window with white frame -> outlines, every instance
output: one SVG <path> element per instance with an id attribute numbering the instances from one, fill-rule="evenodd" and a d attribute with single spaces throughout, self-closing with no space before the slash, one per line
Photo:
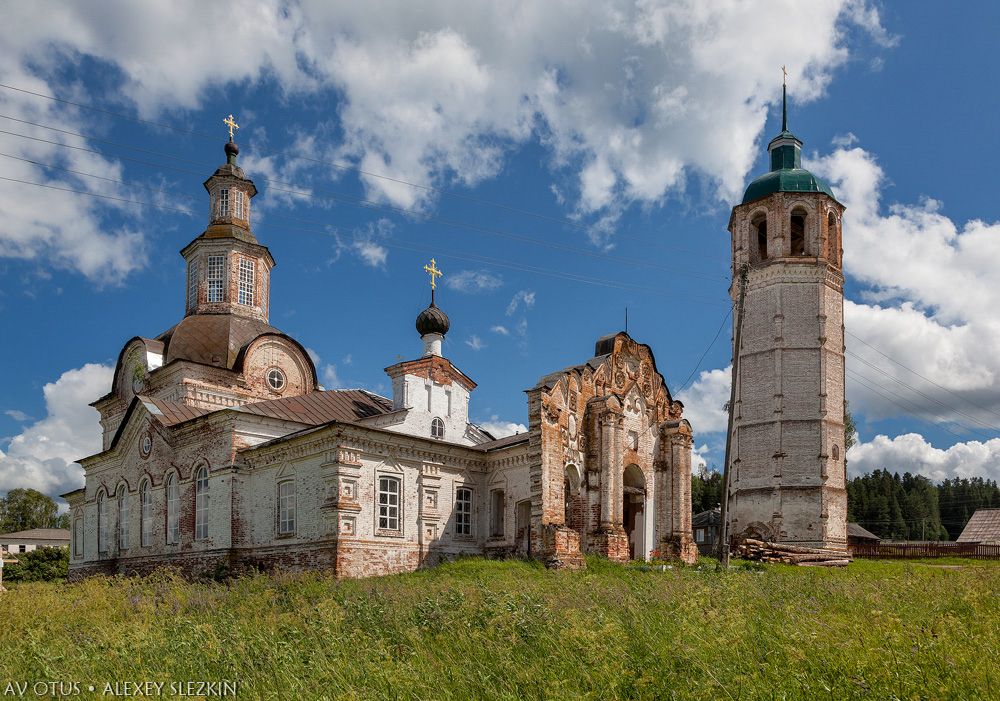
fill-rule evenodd
<path id="1" fill-rule="evenodd" d="M 705 538 L 705 531 L 701 528 L 696 529 L 696 543 L 700 543 L 704 542 Z"/>
<path id="2" fill-rule="evenodd" d="M 198 260 L 193 260 L 189 263 L 188 270 L 188 294 L 187 305 L 190 310 L 197 306 L 198 280 Z"/>
<path id="3" fill-rule="evenodd" d="M 118 540 L 120 549 L 125 550 L 129 548 L 129 508 L 128 493 L 125 487 L 121 486 L 117 494 L 118 514 Z"/>
<path id="4" fill-rule="evenodd" d="M 473 490 L 466 487 L 460 487 L 456 489 L 455 498 L 455 536 L 472 536 L 472 518 Z"/>
<path id="5" fill-rule="evenodd" d="M 399 478 L 383 476 L 379 478 L 378 503 L 378 526 L 379 530 L 401 531 L 400 502 L 401 482 Z"/>
<path id="6" fill-rule="evenodd" d="M 195 478 L 195 540 L 208 539 L 208 525 L 209 491 L 208 470 L 203 466 L 197 470 Z"/>
<path id="7" fill-rule="evenodd" d="M 254 291 L 254 261 L 250 259 L 241 258 L 239 272 L 238 303 L 244 305 L 253 305 Z"/>
<path id="8" fill-rule="evenodd" d="M 278 531 L 279 535 L 293 534 L 296 529 L 296 501 L 295 484 L 293 480 L 286 480 L 278 484 Z"/>
<path id="9" fill-rule="evenodd" d="M 172 474 L 167 477 L 165 489 L 166 495 L 166 542 L 169 544 L 177 544 L 179 541 L 179 517 L 180 495 L 179 486 L 175 475 Z"/>
<path id="10" fill-rule="evenodd" d="M 225 255 L 209 255 L 207 264 L 208 302 L 224 302 L 225 293 Z"/>
<path id="11" fill-rule="evenodd" d="M 234 216 L 239 219 L 244 219 L 244 193 L 238 190 L 233 192 L 234 206 Z"/>
<path id="12" fill-rule="evenodd" d="M 100 554 L 108 551 L 108 522 L 107 506 L 105 496 L 102 492 L 98 497 L 97 507 L 98 515 L 98 550 Z"/>
<path id="13" fill-rule="evenodd" d="M 145 547 L 152 544 L 153 513 L 152 504 L 152 496 L 150 482 L 147 480 L 142 483 L 140 490 L 140 518 L 141 522 L 140 539 L 141 546 Z"/>
<path id="14" fill-rule="evenodd" d="M 437 439 L 444 439 L 445 427 L 443 420 L 440 418 L 434 418 L 431 425 L 431 437 Z"/>
<path id="15" fill-rule="evenodd" d="M 226 187 L 219 190 L 218 205 L 218 216 L 222 217 L 226 217 L 230 215 L 229 195 L 229 191 Z"/>

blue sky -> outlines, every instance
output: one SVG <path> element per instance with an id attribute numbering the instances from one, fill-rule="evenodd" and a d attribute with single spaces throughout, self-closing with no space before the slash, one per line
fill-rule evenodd
<path id="1" fill-rule="evenodd" d="M 17 6 L 0 32 L 0 121 L 0 139 L 0 177 L 145 203 L 141 206 L 0 179 L 0 360 L 9 371 L 0 396 L 0 490 L 31 485 L 54 494 L 82 483 L 73 460 L 99 447 L 96 413 L 85 405 L 107 391 L 112 366 L 123 343 L 133 335 L 156 336 L 183 314 L 184 274 L 178 250 L 204 229 L 208 204 L 201 183 L 223 159 L 224 115 L 236 115 L 242 164 L 258 186 L 254 230 L 275 256 L 270 322 L 314 350 L 325 385 L 388 392 L 383 367 L 421 352 L 413 322 L 430 292 L 421 266 L 433 256 L 446 274 L 437 300 L 453 320 L 444 353 L 480 384 L 472 399 L 473 418 L 502 433 L 526 422 L 525 390 L 541 375 L 591 357 L 596 337 L 622 329 L 627 306 L 632 336 L 651 345 L 670 389 L 686 402 L 701 461 L 721 466 L 723 404 L 728 397 L 729 325 L 705 353 L 728 311 L 728 214 L 748 181 L 765 170 L 765 143 L 777 132 L 782 63 L 790 67 L 790 127 L 804 142 L 809 166 L 829 179 L 848 210 L 844 236 L 847 276 L 848 390 L 862 443 L 849 454 L 851 473 L 884 467 L 927 474 L 1000 476 L 1000 335 L 992 280 L 1000 258 L 1000 202 L 995 195 L 997 90 L 986 89 L 998 65 L 993 47 L 1000 11 L 994 3 L 872 3 L 827 1 L 812 3 L 589 3 L 583 12 L 559 3 L 387 5 L 383 12 L 337 3 L 174 4 L 143 9 L 116 2 Z"/>

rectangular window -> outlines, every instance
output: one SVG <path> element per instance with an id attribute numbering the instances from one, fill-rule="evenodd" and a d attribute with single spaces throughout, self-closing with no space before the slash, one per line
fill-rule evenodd
<path id="1" fill-rule="evenodd" d="M 295 485 L 293 481 L 286 481 L 278 484 L 278 533 L 283 535 L 294 533 L 296 528 L 296 502 Z"/>
<path id="2" fill-rule="evenodd" d="M 400 531 L 400 479 L 391 477 L 379 477 L 378 506 L 378 528 L 382 530 Z"/>
<path id="3" fill-rule="evenodd" d="M 152 541 L 153 516 L 152 507 L 152 497 L 150 485 L 147 481 L 140 490 L 141 510 L 141 546 L 145 547 L 151 545 Z"/>
<path id="4" fill-rule="evenodd" d="M 221 255 L 209 255 L 208 260 L 207 278 L 208 282 L 208 302 L 224 302 L 225 278 L 225 256 Z"/>
<path id="5" fill-rule="evenodd" d="M 497 490 L 491 491 L 491 509 L 490 513 L 491 519 L 490 536 L 495 538 L 504 536 L 505 506 L 505 495 L 504 490 Z"/>
<path id="6" fill-rule="evenodd" d="M 192 309 L 197 306 L 198 280 L 198 265 L 197 260 L 193 260 L 189 263 L 188 270 L 188 296 L 187 303 L 188 309 Z"/>
<path id="7" fill-rule="evenodd" d="M 472 515 L 473 493 L 471 488 L 461 487 L 456 490 L 455 497 L 455 536 L 472 536 Z"/>
<path id="8" fill-rule="evenodd" d="M 253 305 L 254 279 L 254 260 L 242 259 L 240 261 L 239 277 L 238 300 L 240 304 L 249 306 Z"/>
<path id="9" fill-rule="evenodd" d="M 705 534 L 704 529 L 700 528 L 696 530 L 696 542 L 700 543 L 704 542 L 704 536 Z"/>
<path id="10" fill-rule="evenodd" d="M 129 505 L 127 492 L 123 491 L 118 498 L 119 524 L 119 548 L 125 550 L 129 548 Z"/>
<path id="11" fill-rule="evenodd" d="M 234 198 L 235 217 L 239 219 L 244 219 L 244 194 L 240 191 L 233 191 Z"/>
<path id="12" fill-rule="evenodd" d="M 229 190 L 224 188 L 219 191 L 219 208 L 218 215 L 221 217 L 228 217 L 230 212 L 229 199 Z"/>
<path id="13" fill-rule="evenodd" d="M 432 411 L 432 389 L 434 385 L 430 384 L 425 385 L 426 393 L 426 403 L 427 411 L 430 412 Z"/>
<path id="14" fill-rule="evenodd" d="M 166 490 L 167 522 L 166 535 L 166 542 L 169 544 L 177 544 L 179 541 L 179 502 L 180 498 L 178 485 L 175 477 L 172 474 L 168 479 Z"/>

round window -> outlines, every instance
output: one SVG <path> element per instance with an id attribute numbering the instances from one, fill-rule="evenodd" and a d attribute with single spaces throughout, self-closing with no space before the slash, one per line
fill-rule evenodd
<path id="1" fill-rule="evenodd" d="M 284 374 L 279 368 L 272 368 L 267 371 L 266 377 L 268 386 L 275 391 L 280 391 L 285 387 L 286 381 Z"/>
<path id="2" fill-rule="evenodd" d="M 140 443 L 140 453 L 144 458 L 149 456 L 151 452 L 151 448 L 152 444 L 151 440 L 151 436 L 147 433 L 142 436 Z"/>

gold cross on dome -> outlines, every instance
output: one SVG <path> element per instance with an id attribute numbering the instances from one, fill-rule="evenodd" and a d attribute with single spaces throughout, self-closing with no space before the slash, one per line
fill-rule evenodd
<path id="1" fill-rule="evenodd" d="M 787 87 L 787 80 L 788 72 L 784 64 L 781 68 L 781 69 L 783 73 L 783 85 Z"/>
<path id="2" fill-rule="evenodd" d="M 233 141 L 234 135 L 234 130 L 239 129 L 239 125 L 236 123 L 232 114 L 230 114 L 227 118 L 223 120 L 223 123 L 229 127 L 229 135 L 230 141 Z"/>
<path id="3" fill-rule="evenodd" d="M 436 278 L 442 276 L 443 272 L 436 268 L 436 264 L 435 259 L 431 258 L 430 265 L 424 265 L 423 270 L 430 275 L 431 285 L 432 291 L 436 289 Z"/>

